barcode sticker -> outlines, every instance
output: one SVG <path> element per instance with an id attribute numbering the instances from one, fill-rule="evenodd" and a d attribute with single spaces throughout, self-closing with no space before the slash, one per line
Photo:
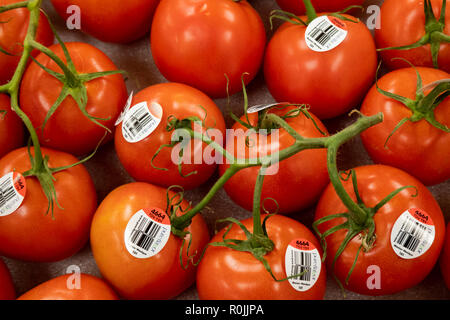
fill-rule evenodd
<path id="1" fill-rule="evenodd" d="M 157 128 L 161 121 L 161 118 L 159 118 L 152 113 L 149 108 L 147 102 L 143 102 L 137 104 L 129 109 L 125 115 L 123 120 L 122 129 L 123 136 L 125 140 L 131 143 L 135 143 L 140 141 L 146 138 Z M 157 103 L 153 102 L 150 107 L 152 109 L 157 110 L 159 114 L 162 114 L 162 107 Z"/>
<path id="2" fill-rule="evenodd" d="M 117 119 L 115 123 L 115 126 L 118 126 L 123 120 L 125 116 L 129 110 L 131 106 L 132 101 L 134 92 L 131 92 L 130 96 L 128 98 L 125 106 L 123 110 Z"/>
<path id="3" fill-rule="evenodd" d="M 6 216 L 11 214 L 15 212 L 21 205 L 25 197 L 26 191 L 26 182 L 24 177 L 19 173 L 15 172 L 11 172 L 0 178 L 0 217 Z"/>
<path id="4" fill-rule="evenodd" d="M 164 211 L 158 208 L 141 209 L 131 217 L 125 230 L 124 237 L 125 245 L 128 251 L 133 257 L 141 259 L 147 259 L 159 253 L 164 247 L 169 239 L 171 231 L 170 219 Z"/>
<path id="5" fill-rule="evenodd" d="M 346 38 L 348 33 L 346 25 L 343 21 L 335 17 L 329 16 L 320 16 L 312 21 L 308 26 L 305 33 L 305 38 L 307 46 L 312 50 L 318 52 L 324 52 L 329 51 L 335 48 L 341 44 Z"/>
<path id="6" fill-rule="evenodd" d="M 320 254 L 316 247 L 310 241 L 303 239 L 295 239 L 288 245 L 285 256 L 285 270 L 288 277 L 299 275 L 296 277 L 290 278 L 288 281 L 295 290 L 304 292 L 312 288 L 318 279 L 321 271 L 321 263 L 322 265 Z"/>
<path id="7" fill-rule="evenodd" d="M 430 248 L 434 241 L 435 237 L 435 227 L 431 218 L 427 213 L 420 209 L 412 208 L 403 213 L 396 221 L 391 232 L 391 245 L 396 254 L 400 257 L 406 259 L 413 259 L 422 255 Z"/>

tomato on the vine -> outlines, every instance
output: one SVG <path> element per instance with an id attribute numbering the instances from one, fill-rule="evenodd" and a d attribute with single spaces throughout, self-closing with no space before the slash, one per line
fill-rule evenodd
<path id="1" fill-rule="evenodd" d="M 17 297 L 16 296 L 14 285 L 12 280 L 11 275 L 6 265 L 3 261 L 4 260 L 0 259 L 0 300 L 13 300 Z"/>
<path id="2" fill-rule="evenodd" d="M 24 142 L 24 130 L 23 125 L 20 119 L 11 108 L 10 103 L 10 98 L 4 94 L 0 94 L 0 158 L 7 154 L 9 152 L 22 146 Z"/>
<path id="3" fill-rule="evenodd" d="M 317 12 L 336 12 L 345 9 L 350 6 L 355 5 L 362 5 L 364 2 L 364 0 L 310 0 Z M 305 13 L 305 8 L 303 0 L 276 0 L 281 9 L 295 14 L 297 15 L 301 15 Z"/>

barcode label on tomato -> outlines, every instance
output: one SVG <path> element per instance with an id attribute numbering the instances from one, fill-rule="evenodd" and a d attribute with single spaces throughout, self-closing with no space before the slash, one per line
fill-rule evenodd
<path id="1" fill-rule="evenodd" d="M 320 254 L 316 247 L 309 241 L 305 239 L 295 239 L 288 245 L 285 256 L 285 269 L 287 277 L 293 277 L 288 279 L 288 281 L 295 290 L 304 292 L 312 288 L 318 279 L 321 271 L 321 263 L 322 265 Z"/>
<path id="2" fill-rule="evenodd" d="M 15 212 L 21 205 L 25 197 L 26 191 L 26 184 L 25 179 L 20 173 L 14 172 L 10 172 L 2 177 L 0 180 L 0 217 L 6 216 L 11 214 Z"/>
<path id="3" fill-rule="evenodd" d="M 411 208 L 403 213 L 396 221 L 391 232 L 391 245 L 396 254 L 400 257 L 406 259 L 412 259 L 422 256 L 432 245 L 435 238 L 435 226 L 430 216 L 423 210 L 415 208 Z"/>
<path id="4" fill-rule="evenodd" d="M 164 211 L 158 208 L 141 209 L 131 217 L 125 230 L 124 239 L 127 250 L 133 257 L 141 259 L 149 258 L 159 253 L 164 247 L 169 239 L 171 231 L 170 219 Z"/>
<path id="5" fill-rule="evenodd" d="M 305 40 L 308 47 L 312 50 L 318 52 L 324 52 L 329 51 L 335 48 L 341 44 L 346 38 L 348 33 L 345 23 L 341 20 L 335 17 L 329 16 L 320 16 L 312 21 L 308 26 L 305 33 Z"/>
<path id="6" fill-rule="evenodd" d="M 146 101 L 141 103 L 137 104 L 128 110 L 124 117 L 122 126 L 122 130 L 123 136 L 125 140 L 131 143 L 135 143 L 141 141 L 146 138 L 157 128 L 162 119 L 152 114 Z M 156 103 L 152 103 L 151 107 L 155 109 L 162 110 L 162 107 Z"/>

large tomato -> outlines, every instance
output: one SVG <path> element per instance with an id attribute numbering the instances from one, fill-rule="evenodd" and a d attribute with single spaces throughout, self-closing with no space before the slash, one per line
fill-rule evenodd
<path id="1" fill-rule="evenodd" d="M 269 91 L 278 102 L 302 103 L 310 105 L 312 113 L 321 119 L 333 118 L 344 113 L 357 105 L 361 101 L 373 82 L 377 65 L 377 55 L 374 41 L 370 32 L 362 22 L 350 22 L 335 18 L 330 18 L 348 32 L 343 42 L 333 49 L 322 52 L 313 51 L 307 44 L 305 38 L 306 26 L 286 22 L 277 30 L 268 45 L 264 62 L 264 74 Z M 348 15 L 343 16 L 353 20 L 357 19 Z"/>
<path id="2" fill-rule="evenodd" d="M 405 118 L 409 118 L 413 115 L 413 111 L 400 102 L 385 96 L 374 86 L 369 92 L 365 99 L 361 108 L 362 113 L 369 116 L 381 112 L 385 115 L 383 122 L 363 132 L 361 136 L 365 147 L 373 160 L 378 163 L 394 166 L 404 170 L 415 176 L 428 186 L 440 183 L 450 178 L 450 134 L 433 126 L 424 119 L 417 122 L 408 121 L 394 132 L 397 125 Z M 443 71 L 435 69 L 418 67 L 418 68 L 405 68 L 388 73 L 377 82 L 380 89 L 393 93 L 412 100 L 416 100 L 417 82 L 416 70 L 420 74 L 424 86 L 436 81 L 450 78 L 449 74 Z M 446 126 L 450 127 L 450 98 L 446 98 L 434 110 L 436 120 Z M 428 94 L 430 89 L 424 93 Z M 392 136 L 387 140 L 393 131 Z"/>
<path id="3" fill-rule="evenodd" d="M 372 208 L 392 192 L 401 187 L 410 186 L 415 186 L 418 190 L 408 189 L 402 191 L 380 209 L 374 216 L 375 228 L 375 240 L 372 245 L 367 251 L 361 250 L 347 286 L 345 281 L 359 249 L 362 244 L 362 238 L 358 236 L 351 240 L 336 262 L 334 270 L 331 269 L 332 262 L 347 233 L 346 229 L 337 231 L 326 238 L 328 246 L 327 253 L 327 264 L 329 272 L 334 272 L 337 277 L 346 288 L 357 293 L 374 296 L 396 293 L 412 287 L 420 282 L 430 273 L 437 261 L 443 244 L 445 232 L 445 223 L 442 211 L 429 190 L 418 180 L 400 169 L 382 165 L 370 165 L 356 168 L 358 191 L 365 206 Z M 317 206 L 315 220 L 334 214 L 338 214 L 348 211 L 330 184 L 323 194 Z M 321 233 L 344 222 L 345 218 L 337 218 L 319 225 L 319 229 Z M 346 191 L 352 198 L 357 199 L 353 190 L 352 178 L 342 182 Z M 411 248 L 411 252 L 407 253 L 406 248 Z M 426 218 L 428 223 L 422 223 Z"/>
<path id="4" fill-rule="evenodd" d="M 161 73 L 170 81 L 186 83 L 199 89 L 214 98 L 227 96 L 227 76 L 229 80 L 229 95 L 241 91 L 241 78 L 244 73 L 248 73 L 244 80 L 247 85 L 256 75 L 262 62 L 266 38 L 264 26 L 259 15 L 246 0 L 239 1 L 227 0 L 166 0 L 161 2 L 155 13 L 151 33 L 151 48 L 154 60 Z"/>
<path id="5" fill-rule="evenodd" d="M 199 266 L 197 274 L 197 288 L 200 299 L 207 300 L 318 300 L 323 298 L 325 292 L 326 272 L 320 258 L 321 252 L 320 245 L 310 230 L 300 223 L 287 217 L 275 215 L 267 220 L 267 229 L 268 235 L 275 245 L 274 249 L 264 257 L 270 266 L 277 280 L 286 279 L 288 274 L 292 275 L 299 274 L 297 270 L 291 273 L 291 269 L 286 267 L 286 256 L 288 247 L 296 241 L 308 243 L 310 250 L 305 253 L 310 253 L 313 248 L 317 249 L 318 260 L 313 259 L 309 260 L 305 259 L 303 264 L 299 259 L 300 265 L 311 269 L 311 280 L 315 278 L 315 281 L 308 282 L 309 285 L 300 290 L 294 286 L 287 280 L 279 282 L 275 281 L 261 262 L 248 252 L 243 252 L 223 247 L 209 246 Z M 245 233 L 235 224 L 225 238 L 232 239 L 245 240 Z M 211 242 L 223 242 L 224 229 L 214 236 Z M 253 218 L 241 221 L 247 229 L 252 230 L 253 226 Z"/>
<path id="6" fill-rule="evenodd" d="M 165 189 L 145 183 L 132 183 L 120 187 L 111 192 L 100 205 L 93 220 L 91 231 L 91 244 L 94 257 L 103 276 L 113 286 L 120 296 L 127 299 L 170 299 L 181 293 L 194 283 L 196 268 L 191 263 L 186 270 L 180 265 L 180 251 L 183 241 L 170 232 L 165 234 L 168 238 L 165 244 L 158 245 L 159 249 L 150 254 L 141 255 L 145 242 L 153 241 L 153 236 L 160 238 L 161 232 L 152 233 L 157 229 L 151 227 L 150 223 L 142 227 L 142 223 L 146 220 L 141 216 L 138 224 L 131 220 L 144 210 L 156 210 L 162 216 L 167 206 L 167 193 Z M 187 253 L 189 239 L 186 239 L 183 249 L 183 265 L 185 266 L 189 263 L 186 255 L 195 256 L 193 261 L 197 261 L 209 239 L 209 232 L 206 224 L 201 216 L 197 215 L 192 220 L 192 224 L 185 230 L 190 232 L 191 244 Z M 132 237 L 126 236 L 126 232 L 131 231 L 131 229 L 141 232 L 140 241 L 131 243 Z M 188 202 L 184 199 L 180 206 L 184 211 L 188 206 Z M 135 248 L 129 249 L 134 243 L 138 246 L 136 250 L 139 254 L 132 253 Z M 176 195 L 171 191 L 168 196 L 171 198 Z M 179 209 L 176 214 L 182 214 Z"/>
<path id="7" fill-rule="evenodd" d="M 4 112 L 0 114 L 0 158 L 9 152 L 23 145 L 24 139 L 24 131 L 22 123 L 20 119 L 11 108 L 10 103 L 10 98 L 4 94 L 0 94 L 0 113 L 3 109 Z"/>
<path id="8" fill-rule="evenodd" d="M 142 140 L 135 142 L 130 142 L 125 139 L 123 132 L 124 121 L 117 127 L 115 138 L 115 146 L 119 159 L 129 174 L 138 181 L 143 181 L 167 187 L 173 185 L 180 185 L 187 189 L 191 189 L 200 185 L 210 178 L 216 168 L 216 164 L 207 164 L 202 153 L 207 146 L 203 143 L 192 143 L 192 152 L 189 160 L 182 164 L 182 176 L 178 169 L 178 164 L 180 146 L 173 148 L 165 148 L 154 158 L 152 163 L 152 159 L 160 147 L 165 144 L 170 144 L 174 131 L 167 131 L 167 120 L 172 119 L 184 120 L 190 117 L 197 117 L 201 122 L 206 118 L 204 128 L 215 128 L 223 137 L 225 133 L 225 123 L 221 111 L 211 99 L 198 90 L 183 84 L 173 83 L 165 83 L 151 86 L 141 91 L 132 99 L 131 107 L 144 102 L 151 108 L 155 116 L 162 120 L 153 132 Z M 152 107 L 153 103 L 158 103 L 162 107 Z M 201 130 L 194 127 L 197 132 Z M 166 172 L 159 169 L 167 169 Z"/>
<path id="9" fill-rule="evenodd" d="M 0 300 L 13 300 L 17 297 L 16 296 L 14 285 L 12 280 L 11 275 L 5 263 L 0 258 Z"/>
<path id="10" fill-rule="evenodd" d="M 0 47 L 7 52 L 11 54 L 10 55 L 0 52 L 0 84 L 4 84 L 9 81 L 12 77 L 18 64 L 23 48 L 23 42 L 25 38 L 29 24 L 29 10 L 26 8 L 17 8 L 19 9 L 10 10 L 0 14 L 0 43 Z M 49 24 L 44 14 L 41 13 L 36 36 L 36 41 L 46 46 L 53 44 L 54 37 Z M 3 6 L 19 2 L 22 0 L 0 0 L 0 6 Z M 35 50 L 31 52 L 34 57 L 40 52 Z"/>
<path id="11" fill-rule="evenodd" d="M 312 0 L 311 2 L 317 12 L 336 12 L 344 9 L 352 5 L 362 5 L 364 2 L 364 0 Z M 305 13 L 305 8 L 303 0 L 276 0 L 281 9 L 293 13 L 297 15 L 301 15 Z"/>
<path id="12" fill-rule="evenodd" d="M 0 217 L 0 254 L 9 257 L 21 260 L 37 262 L 50 262 L 62 260 L 74 254 L 82 248 L 88 240 L 90 224 L 97 205 L 97 197 L 93 182 L 88 172 L 83 165 L 78 165 L 67 170 L 61 171 L 53 175 L 57 201 L 61 208 L 55 203 L 53 211 L 47 213 L 48 201 L 37 178 L 33 177 L 25 178 L 26 186 L 26 194 L 20 207 L 11 214 Z M 29 156 L 26 147 L 11 152 L 0 160 L 0 178 L 11 172 L 24 173 L 31 168 Z M 49 168 L 56 168 L 71 165 L 79 161 L 72 155 L 48 149 L 42 149 L 44 156 L 49 156 Z M 33 147 L 30 154 L 34 154 Z"/>
<path id="13" fill-rule="evenodd" d="M 278 203 L 276 207 L 272 201 L 264 202 L 265 207 L 272 212 L 278 207 L 280 213 L 290 213 L 305 209 L 317 201 L 329 181 L 326 160 L 326 149 L 320 150 L 305 150 L 291 157 L 280 162 L 278 168 L 264 178 L 261 200 L 272 198 Z M 235 134 L 229 136 L 226 146 L 227 151 L 232 154 L 238 159 L 244 159 L 260 157 L 280 151 L 292 145 L 296 141 L 284 129 L 280 129 L 278 138 L 272 139 L 273 135 L 266 136 L 254 132 L 249 135 L 249 131 L 237 122 L 233 127 Z M 238 172 L 228 180 L 224 187 L 231 199 L 244 208 L 251 211 L 253 206 L 254 190 L 260 167 L 249 167 Z M 287 123 L 299 134 L 308 138 L 323 137 L 328 131 L 323 124 L 313 114 L 312 116 L 320 131 L 316 127 L 313 121 L 302 114 L 295 117 L 286 119 Z M 283 110 L 272 109 L 268 112 L 282 116 L 295 107 L 290 107 Z M 256 125 L 258 121 L 258 113 L 248 114 L 251 125 Z M 219 171 L 222 176 L 230 165 L 226 162 L 219 166 Z M 254 142 L 246 143 L 247 138 Z"/>
<path id="14" fill-rule="evenodd" d="M 118 300 L 117 294 L 101 279 L 87 274 L 73 274 L 60 276 L 47 281 L 37 286 L 20 296 L 17 300 Z M 74 278 L 79 276 L 79 279 Z"/>
<path id="15" fill-rule="evenodd" d="M 450 291 L 450 222 L 447 226 L 446 232 L 445 241 L 443 249 L 441 253 L 440 262 L 440 270 L 445 282 L 445 284 Z"/>
<path id="16" fill-rule="evenodd" d="M 65 99 L 46 124 L 43 132 L 41 129 L 48 112 L 60 95 L 63 85 L 60 81 L 45 71 L 37 64 L 33 62 L 25 72 L 20 89 L 20 95 L 21 107 L 29 117 L 37 131 L 42 145 L 76 155 L 81 155 L 93 151 L 105 134 L 105 129 L 94 123 L 83 114 L 75 100 L 70 96 Z M 127 89 L 122 75 L 110 75 L 86 82 L 87 96 L 86 110 L 89 115 L 106 120 L 99 120 L 99 122 L 112 131 L 115 122 L 125 104 L 127 96 Z M 78 73 L 91 73 L 117 70 L 117 66 L 102 52 L 90 44 L 78 42 L 65 43 Z M 43 65 L 57 72 L 62 72 L 54 61 L 44 54 L 40 54 L 36 59 Z M 49 47 L 56 55 L 65 61 L 64 52 L 59 44 Z"/>
<path id="17" fill-rule="evenodd" d="M 149 32 L 154 11 L 160 0 L 129 0 L 125 1 L 119 0 L 102 0 L 98 1 L 82 0 L 52 0 L 51 2 L 60 16 L 64 19 L 69 22 L 76 18 L 75 14 L 79 13 L 81 30 L 105 42 L 122 43 L 127 43 L 139 39 Z M 74 10 L 72 6 L 77 6 L 79 11 Z"/>

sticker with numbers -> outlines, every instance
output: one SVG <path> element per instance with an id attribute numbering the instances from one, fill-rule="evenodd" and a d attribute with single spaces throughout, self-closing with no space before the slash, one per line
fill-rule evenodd
<path id="1" fill-rule="evenodd" d="M 430 216 L 423 210 L 415 208 L 411 208 L 403 213 L 396 221 L 391 232 L 391 245 L 396 254 L 400 257 L 406 259 L 412 259 L 422 256 L 432 245 L 435 238 L 435 226 Z"/>
<path id="2" fill-rule="evenodd" d="M 320 16 L 312 21 L 308 26 L 305 33 L 305 38 L 307 46 L 312 50 L 318 52 L 324 52 L 329 51 L 335 48 L 341 44 L 346 38 L 348 33 L 346 25 L 342 20 L 336 17 L 330 16 Z"/>
<path id="3" fill-rule="evenodd" d="M 321 266 L 322 264 L 320 254 L 317 248 L 310 241 L 303 239 L 295 239 L 288 245 L 285 256 L 285 269 L 288 277 L 299 275 L 296 277 L 290 278 L 288 281 L 295 290 L 303 292 L 308 290 L 314 286 L 318 279 L 321 271 Z"/>
<path id="4" fill-rule="evenodd" d="M 164 247 L 169 239 L 171 231 L 170 219 L 164 211 L 158 208 L 141 209 L 131 217 L 125 230 L 124 237 L 125 245 L 128 251 L 133 257 L 141 259 L 147 259 L 159 253 Z"/>
<path id="5" fill-rule="evenodd" d="M 157 111 L 157 114 L 162 115 L 162 108 L 159 104 L 154 102 L 150 104 L 150 109 L 146 101 L 135 105 L 128 110 L 124 117 L 122 127 L 122 133 L 125 140 L 131 143 L 135 143 L 141 141 L 146 138 L 157 128 L 161 121 L 161 117 L 159 117 L 150 111 L 151 110 Z"/>
<path id="6" fill-rule="evenodd" d="M 0 178 L 0 217 L 6 216 L 11 214 L 15 212 L 21 205 L 25 197 L 26 191 L 26 182 L 24 177 L 19 173 L 15 172 L 11 172 Z"/>
<path id="7" fill-rule="evenodd" d="M 117 126 L 123 121 L 124 117 L 129 110 L 131 106 L 132 101 L 134 92 L 131 92 L 130 96 L 128 98 L 125 106 L 123 110 L 117 119 L 115 123 L 115 126 Z"/>

